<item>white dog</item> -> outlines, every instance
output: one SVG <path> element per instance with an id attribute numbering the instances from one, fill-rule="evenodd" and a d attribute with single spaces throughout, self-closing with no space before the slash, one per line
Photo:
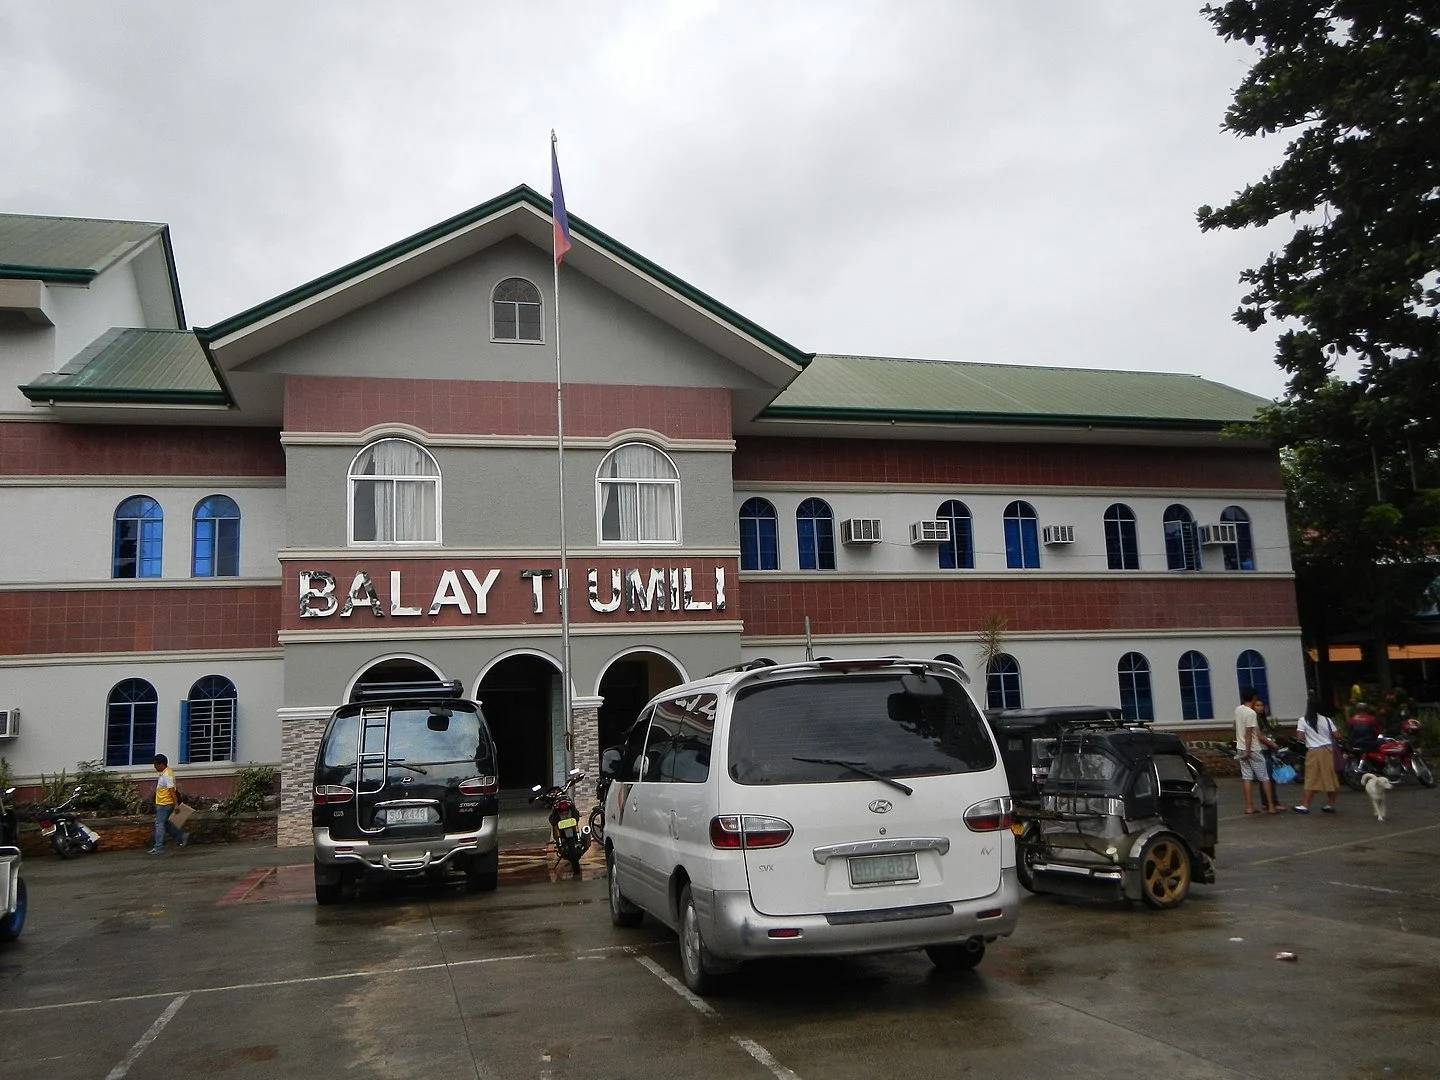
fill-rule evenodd
<path id="1" fill-rule="evenodd" d="M 1384 777 L 1372 774 L 1366 774 L 1362 780 L 1363 787 L 1370 800 L 1377 819 L 1383 823 L 1386 815 L 1386 793 L 1394 787 L 1393 782 Z"/>

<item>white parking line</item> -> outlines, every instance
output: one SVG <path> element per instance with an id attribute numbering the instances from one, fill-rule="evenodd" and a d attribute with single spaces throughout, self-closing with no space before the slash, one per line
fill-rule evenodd
<path id="1" fill-rule="evenodd" d="M 700 1013 L 713 1018 L 719 1016 L 714 1009 L 668 973 L 651 959 L 634 953 L 634 959 Z"/>
<path id="2" fill-rule="evenodd" d="M 441 970 L 506 962 L 550 958 L 555 954 L 537 952 L 408 966 L 395 968 L 367 969 L 325 975 L 195 988 L 184 991 L 169 991 L 94 999 L 85 999 L 49 1004 L 0 1009 L 0 1015 L 10 1015 L 106 1004 L 131 1002 L 173 997 L 177 994 L 189 995 L 264 989 Z M 587 951 L 574 958 L 581 959 L 593 954 L 627 953 L 635 946 L 608 946 Z"/>
<path id="3" fill-rule="evenodd" d="M 1395 895 L 1413 895 L 1404 891 L 1374 886 L 1335 881 L 1329 881 L 1326 883 L 1335 886 Z"/>
<path id="4" fill-rule="evenodd" d="M 182 994 L 174 999 L 133 1046 L 122 1061 L 107 1074 L 106 1080 L 122 1080 L 128 1073 L 130 1068 L 144 1051 L 150 1046 L 188 998 L 189 994 Z"/>
<path id="5" fill-rule="evenodd" d="M 768 1068 L 780 1080 L 799 1080 L 798 1075 L 778 1062 L 763 1047 L 751 1040 L 733 1036 L 734 1041 L 739 1045 L 757 1061 Z"/>
<path id="6" fill-rule="evenodd" d="M 1377 840 L 1386 840 L 1434 830 L 1440 827 L 1440 825 L 1430 825 L 1413 829 L 1395 832 L 1385 832 L 1336 844 L 1296 851 L 1265 859 L 1256 860 L 1247 865 L 1259 866 L 1299 856 L 1317 854 L 1352 847 L 1358 844 L 1372 843 Z"/>
<path id="7" fill-rule="evenodd" d="M 634 959 L 701 1014 L 718 1020 L 718 1013 L 707 1003 L 649 958 L 639 954 L 635 947 L 629 947 Z M 798 1074 L 779 1063 L 762 1045 L 750 1039 L 731 1035 L 732 1040 L 756 1061 L 766 1067 L 779 1080 L 799 1080 Z"/>

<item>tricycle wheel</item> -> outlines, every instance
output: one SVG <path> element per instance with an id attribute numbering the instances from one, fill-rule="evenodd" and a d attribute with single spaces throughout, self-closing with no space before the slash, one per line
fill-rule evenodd
<path id="1" fill-rule="evenodd" d="M 1185 899 L 1191 883 L 1191 864 L 1189 854 L 1183 842 L 1173 834 L 1161 833 L 1148 840 L 1141 852 L 1142 896 L 1146 904 L 1157 909 L 1173 908 Z"/>
<path id="2" fill-rule="evenodd" d="M 1034 838 L 1038 830 L 1032 825 L 1026 827 L 1023 833 L 1016 839 L 1016 864 L 1017 880 L 1023 888 L 1032 893 L 1036 892 L 1031 862 L 1035 854 Z"/>

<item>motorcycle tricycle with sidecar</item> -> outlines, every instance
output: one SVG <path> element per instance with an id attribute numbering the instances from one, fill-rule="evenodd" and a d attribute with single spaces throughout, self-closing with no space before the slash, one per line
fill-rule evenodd
<path id="1" fill-rule="evenodd" d="M 1219 800 L 1214 780 L 1176 734 L 1152 730 L 1147 724 L 1120 720 L 1095 720 L 1064 724 L 1056 737 L 1037 806 L 1016 805 L 1015 818 L 1017 873 L 1022 884 L 1033 892 L 1105 899 L 1140 900 L 1157 909 L 1173 908 L 1185 899 L 1193 882 L 1214 883 Z"/>

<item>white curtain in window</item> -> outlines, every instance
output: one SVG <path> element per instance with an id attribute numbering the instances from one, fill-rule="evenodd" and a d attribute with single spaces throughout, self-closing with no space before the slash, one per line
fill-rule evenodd
<path id="1" fill-rule="evenodd" d="M 438 470 L 429 455 L 420 447 L 404 440 L 388 439 L 369 446 L 358 456 L 352 473 L 354 489 L 354 539 L 383 542 L 410 541 L 432 541 L 437 538 Z M 409 480 L 404 477 L 427 477 L 423 480 Z"/>
<path id="2" fill-rule="evenodd" d="M 600 468 L 601 502 L 601 536 L 606 540 L 653 541 L 674 541 L 678 538 L 677 521 L 678 476 L 672 463 L 654 448 L 643 444 L 629 444 L 618 448 L 609 455 Z"/>

